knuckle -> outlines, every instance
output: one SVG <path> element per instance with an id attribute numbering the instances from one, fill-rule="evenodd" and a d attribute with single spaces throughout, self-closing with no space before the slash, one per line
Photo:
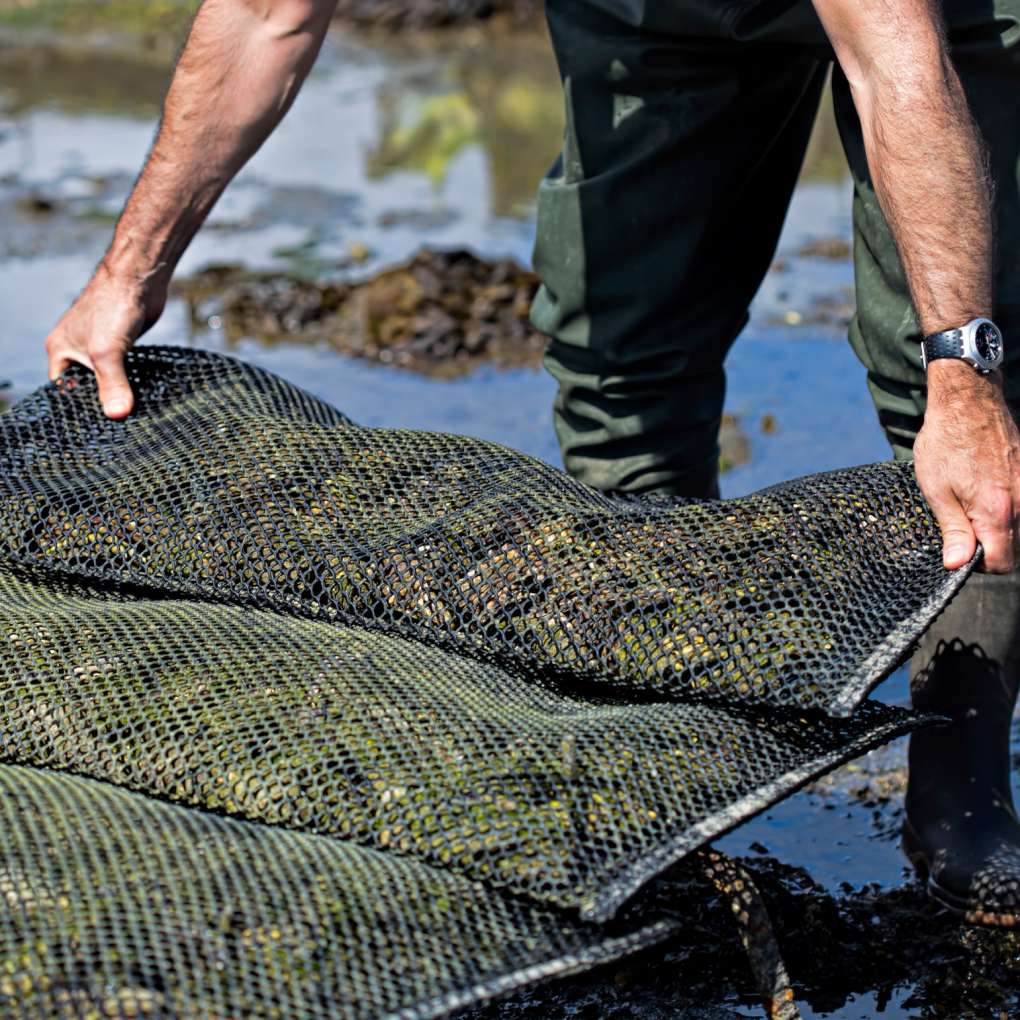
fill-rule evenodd
<path id="1" fill-rule="evenodd" d="M 937 481 L 921 485 L 922 491 L 932 509 L 939 515 L 952 508 L 955 502 L 952 490 Z"/>
<path id="2" fill-rule="evenodd" d="M 952 522 L 943 526 L 941 529 L 944 537 L 947 538 L 964 537 L 969 538 L 973 533 L 971 529 L 956 522 Z"/>
<path id="3" fill-rule="evenodd" d="M 984 513 L 988 520 L 1000 529 L 1011 528 L 1014 518 L 1014 508 L 1012 494 L 1007 490 L 999 490 L 987 497 L 984 506 Z"/>
<path id="4" fill-rule="evenodd" d="M 103 339 L 94 341 L 89 344 L 89 352 L 92 357 L 99 359 L 107 359 L 120 356 L 122 348 L 115 340 Z"/>

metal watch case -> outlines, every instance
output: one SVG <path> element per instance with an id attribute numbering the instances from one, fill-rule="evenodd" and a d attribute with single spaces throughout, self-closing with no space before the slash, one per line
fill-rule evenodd
<path id="1" fill-rule="evenodd" d="M 932 361 L 949 358 L 965 361 L 983 375 L 999 368 L 1003 364 L 1004 348 L 1001 330 L 988 318 L 977 318 L 959 328 L 932 334 L 924 338 L 921 344 L 922 364 L 926 371 Z"/>

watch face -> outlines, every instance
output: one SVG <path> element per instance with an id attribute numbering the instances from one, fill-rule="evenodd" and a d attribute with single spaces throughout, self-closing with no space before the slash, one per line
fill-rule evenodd
<path id="1" fill-rule="evenodd" d="M 982 359 L 989 363 L 994 364 L 1001 358 L 1003 350 L 1002 338 L 997 328 L 990 323 L 985 322 L 979 325 L 976 331 L 975 342 L 977 352 Z"/>

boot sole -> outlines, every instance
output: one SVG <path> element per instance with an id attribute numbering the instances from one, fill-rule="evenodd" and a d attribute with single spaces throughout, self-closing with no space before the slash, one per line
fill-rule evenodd
<path id="1" fill-rule="evenodd" d="M 916 836 L 905 827 L 901 842 L 901 849 L 921 881 L 925 883 L 927 895 L 940 906 L 970 925 L 1000 928 L 1011 928 L 1020 924 L 1020 913 L 990 911 L 973 905 L 969 900 L 941 886 L 931 875 L 931 867 L 927 854 L 920 847 Z"/>

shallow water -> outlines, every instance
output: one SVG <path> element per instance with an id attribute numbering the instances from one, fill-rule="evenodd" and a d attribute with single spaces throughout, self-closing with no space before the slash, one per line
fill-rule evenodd
<path id="1" fill-rule="evenodd" d="M 374 48 L 336 32 L 290 117 L 229 191 L 180 268 L 185 273 L 221 261 L 325 274 L 354 247 L 368 250 L 359 275 L 406 257 L 420 246 L 469 246 L 486 255 L 511 255 L 526 262 L 532 245 L 535 184 L 555 155 L 561 130 L 559 83 L 541 37 L 492 40 L 481 33 Z M 0 344 L 0 380 L 10 379 L 16 396 L 45 380 L 42 340 L 87 278 L 106 244 L 114 217 L 150 142 L 167 71 L 166 59 L 122 50 L 64 49 L 49 43 L 0 51 L 0 306 L 5 312 Z M 852 279 L 849 261 L 796 255 L 813 238 L 849 238 L 850 187 L 842 174 L 831 121 L 822 122 L 779 247 L 785 270 L 770 273 L 752 310 L 752 322 L 730 357 L 728 409 L 737 418 L 749 443 L 749 459 L 723 477 L 724 494 L 736 495 L 800 474 L 884 458 L 888 453 L 865 390 L 864 374 L 845 341 L 842 323 L 782 324 L 811 317 L 819 299 L 839 306 Z M 449 383 L 345 358 L 326 346 L 245 342 L 228 349 L 308 388 L 364 424 L 451 430 L 497 440 L 557 464 L 550 414 L 552 383 L 541 371 L 487 369 Z M 805 866 L 825 886 L 901 883 L 905 872 L 886 818 L 835 789 L 801 793 L 723 840 L 722 848 L 742 854 L 757 843 L 784 861 Z M 192 336 L 183 303 L 172 301 L 152 340 L 227 349 L 215 328 Z M 813 1018 L 906 1017 L 904 988 L 885 1004 L 865 997 Z M 882 690 L 887 700 L 906 701 L 901 673 Z M 903 759 L 900 747 L 883 753 L 894 766 Z M 652 1003 L 634 1017 L 661 1016 Z"/>

